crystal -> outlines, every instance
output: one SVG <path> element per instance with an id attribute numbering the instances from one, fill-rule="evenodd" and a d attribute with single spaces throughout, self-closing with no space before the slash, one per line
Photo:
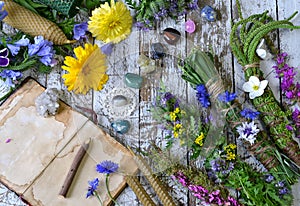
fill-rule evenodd
<path id="1" fill-rule="evenodd" d="M 111 127 L 118 133 L 120 134 L 124 134 L 128 132 L 130 128 L 130 124 L 129 121 L 125 120 L 117 120 L 111 123 Z"/>
<path id="2" fill-rule="evenodd" d="M 155 60 L 149 58 L 146 56 L 147 55 L 141 54 L 138 59 L 137 62 L 139 64 L 141 71 L 142 74 L 148 74 L 152 72 L 156 69 Z"/>
<path id="3" fill-rule="evenodd" d="M 165 56 L 165 51 L 162 44 L 158 42 L 159 43 L 155 43 L 151 44 L 151 54 L 153 59 L 159 59 Z"/>
<path id="4" fill-rule="evenodd" d="M 128 104 L 128 101 L 126 97 L 122 95 L 117 95 L 115 96 L 114 96 L 112 100 L 112 104 L 116 107 L 120 107 L 124 106 Z"/>
<path id="5" fill-rule="evenodd" d="M 132 73 L 127 73 L 125 76 L 124 83 L 125 81 L 126 86 L 137 89 L 141 88 L 143 82 L 143 78 L 140 76 L 136 74 Z"/>
<path id="6" fill-rule="evenodd" d="M 35 102 L 37 113 L 42 116 L 47 117 L 51 115 L 55 115 L 57 113 L 59 106 L 58 100 L 59 101 L 58 95 L 59 91 L 55 88 L 48 88 L 36 98 Z"/>
<path id="7" fill-rule="evenodd" d="M 217 14 L 215 10 L 210 6 L 207 5 L 203 7 L 200 13 L 202 17 L 206 19 L 208 21 L 215 21 L 216 19 Z"/>
<path id="8" fill-rule="evenodd" d="M 165 41 L 169 44 L 173 45 L 177 43 L 179 41 L 181 34 L 178 30 L 171 28 L 167 28 L 163 30 L 163 36 Z"/>
<path id="9" fill-rule="evenodd" d="M 190 34 L 194 32 L 196 28 L 194 21 L 193 21 L 189 19 L 190 20 L 187 20 L 185 24 L 185 28 L 186 32 L 188 32 Z"/>

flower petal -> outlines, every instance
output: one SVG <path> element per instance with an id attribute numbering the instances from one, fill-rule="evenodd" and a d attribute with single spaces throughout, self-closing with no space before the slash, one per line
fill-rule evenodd
<path id="1" fill-rule="evenodd" d="M 260 83 L 260 79 L 259 81 L 258 77 L 254 76 L 252 76 L 249 78 L 249 82 L 251 82 L 253 86 L 254 85 L 259 85 Z"/>
<path id="2" fill-rule="evenodd" d="M 269 80 L 262 80 L 260 83 L 260 84 L 259 88 L 263 90 L 267 87 L 268 81 Z"/>
<path id="3" fill-rule="evenodd" d="M 243 84 L 243 90 L 246 92 L 251 92 L 253 89 L 253 84 L 251 82 L 247 82 Z"/>
<path id="4" fill-rule="evenodd" d="M 0 51 L 0 56 L 3 57 L 7 57 L 8 55 L 8 50 L 9 49 L 5 48 L 1 50 Z"/>
<path id="5" fill-rule="evenodd" d="M 0 57 L 0 65 L 1 67 L 5 67 L 9 65 L 9 59 L 5 57 Z"/>

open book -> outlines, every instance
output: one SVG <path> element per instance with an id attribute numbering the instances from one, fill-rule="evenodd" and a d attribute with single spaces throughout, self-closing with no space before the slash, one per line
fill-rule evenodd
<path id="1" fill-rule="evenodd" d="M 35 99 L 45 90 L 38 83 L 30 79 L 1 105 L 0 110 L 0 181 L 27 201 L 32 205 L 37 206 L 78 206 L 99 205 L 98 200 L 94 197 L 86 199 L 86 195 L 89 181 L 97 177 L 99 178 L 99 193 L 106 206 L 111 203 L 107 194 L 105 186 L 105 176 L 96 172 L 96 164 L 97 164 L 107 159 L 119 164 L 119 169 L 117 173 L 111 175 L 110 180 L 110 188 L 112 196 L 117 196 L 126 185 L 123 175 L 131 175 L 137 173 L 137 167 L 129 151 L 84 116 L 73 110 L 61 101 L 58 114 L 54 116 L 45 118 L 37 114 L 35 106 Z M 75 156 L 80 147 L 90 138 L 90 145 L 73 180 L 70 188 L 66 197 L 61 197 L 59 193 Z M 6 144 L 6 139 L 12 139 Z"/>

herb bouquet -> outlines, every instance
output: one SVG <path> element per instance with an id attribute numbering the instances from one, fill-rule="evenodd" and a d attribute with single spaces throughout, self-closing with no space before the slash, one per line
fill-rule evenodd
<path id="1" fill-rule="evenodd" d="M 235 135 L 239 135 L 239 139 L 243 139 L 248 148 L 255 156 L 268 170 L 269 174 L 279 180 L 284 180 L 288 188 L 299 179 L 299 171 L 296 165 L 291 162 L 287 164 L 289 160 L 284 158 L 278 151 L 274 144 L 270 141 L 265 133 L 259 130 L 255 122 L 260 113 L 247 108 L 242 109 L 242 105 L 235 99 L 236 95 L 225 90 L 223 86 L 222 81 L 210 58 L 205 53 L 195 49 L 191 53 L 180 65 L 183 72 L 182 78 L 189 82 L 194 89 L 197 90 L 197 96 L 199 101 L 203 107 L 209 106 L 208 101 L 212 99 L 217 107 L 218 111 L 222 112 L 227 122 L 227 126 L 235 131 Z M 244 163 L 239 160 L 235 163 L 242 166 L 235 167 L 229 174 L 235 173 L 241 175 L 241 170 L 245 172 L 250 170 Z M 250 188 L 246 186 L 243 190 L 245 196 L 242 195 L 246 202 L 251 205 L 248 201 L 255 205 L 260 205 L 260 203 L 254 203 L 255 200 L 248 195 Z M 199 86 L 204 85 L 208 88 L 206 94 L 203 94 L 203 89 L 199 90 Z M 253 175 L 262 178 L 265 174 L 253 171 Z M 255 189 L 259 193 L 264 193 L 264 187 Z M 277 202 L 278 198 L 275 198 L 273 204 L 278 205 L 283 205 L 283 203 Z M 264 204 L 272 200 L 266 198 Z M 244 177 L 250 178 L 250 174 Z M 255 187 L 256 182 L 251 185 Z"/>
<path id="2" fill-rule="evenodd" d="M 241 16 L 241 12 L 239 11 L 241 20 L 237 22 L 233 25 L 230 37 L 230 45 L 234 55 L 243 67 L 245 72 L 245 77 L 248 82 L 249 79 L 248 85 L 252 84 L 254 78 L 256 83 L 259 83 L 259 79 L 264 80 L 263 73 L 259 68 L 259 59 L 256 53 L 256 49 L 260 41 L 271 31 L 279 28 L 298 29 L 300 28 L 299 26 L 295 26 L 289 21 L 297 14 L 295 13 L 288 19 L 279 21 L 275 21 L 265 12 L 261 14 L 256 14 L 244 19 Z M 270 88 L 266 87 L 265 91 L 261 94 L 257 96 L 252 96 L 251 93 L 252 89 L 256 90 L 254 83 L 252 88 L 244 88 L 245 92 L 250 92 L 250 98 L 254 106 L 261 112 L 263 121 L 269 130 L 272 138 L 275 142 L 277 147 L 281 149 L 285 154 L 299 166 L 300 164 L 300 153 L 298 144 L 293 139 L 293 132 L 287 129 L 286 127 L 289 123 L 287 114 L 282 109 L 276 100 Z"/>

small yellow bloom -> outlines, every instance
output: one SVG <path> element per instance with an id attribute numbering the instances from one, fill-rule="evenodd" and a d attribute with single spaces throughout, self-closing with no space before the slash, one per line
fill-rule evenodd
<path id="1" fill-rule="evenodd" d="M 227 160 L 234 160 L 236 158 L 236 154 L 235 154 L 231 152 L 227 152 L 226 157 Z"/>
<path id="2" fill-rule="evenodd" d="M 177 116 L 175 112 L 170 112 L 170 117 L 171 121 L 175 121 Z"/>
<path id="3" fill-rule="evenodd" d="M 174 131 L 174 132 L 173 134 L 175 138 L 178 138 L 179 135 L 178 132 Z"/>
<path id="4" fill-rule="evenodd" d="M 177 107 L 176 108 L 174 111 L 175 115 L 176 114 L 180 113 L 180 109 L 181 108 Z"/>
<path id="5" fill-rule="evenodd" d="M 92 15 L 88 24 L 88 29 L 97 40 L 105 41 L 103 42 L 107 43 L 111 42 L 113 43 L 117 43 L 125 39 L 130 34 L 132 25 L 132 18 L 129 11 L 124 3 L 120 1 L 116 2 L 116 4 L 114 0 L 111 0 L 110 6 L 107 1 L 99 7 L 92 11 Z"/>
<path id="6" fill-rule="evenodd" d="M 64 66 L 61 68 L 69 72 L 61 77 L 65 79 L 65 84 L 68 88 L 69 91 L 74 90 L 75 93 L 80 93 L 85 94 L 91 89 L 97 90 L 101 90 L 108 79 L 108 75 L 105 73 L 107 69 L 106 61 L 106 57 L 101 51 L 97 45 L 85 44 L 84 48 L 80 46 L 75 48 L 74 47 L 74 51 L 76 58 L 70 56 L 66 56 L 64 62 Z"/>
<path id="7" fill-rule="evenodd" d="M 181 124 L 177 124 L 174 126 L 174 130 L 179 130 L 183 127 L 182 126 Z"/>
<path id="8" fill-rule="evenodd" d="M 203 141 L 204 137 L 205 137 L 203 132 L 201 132 L 199 136 L 196 138 L 195 143 L 201 146 L 203 146 Z"/>

